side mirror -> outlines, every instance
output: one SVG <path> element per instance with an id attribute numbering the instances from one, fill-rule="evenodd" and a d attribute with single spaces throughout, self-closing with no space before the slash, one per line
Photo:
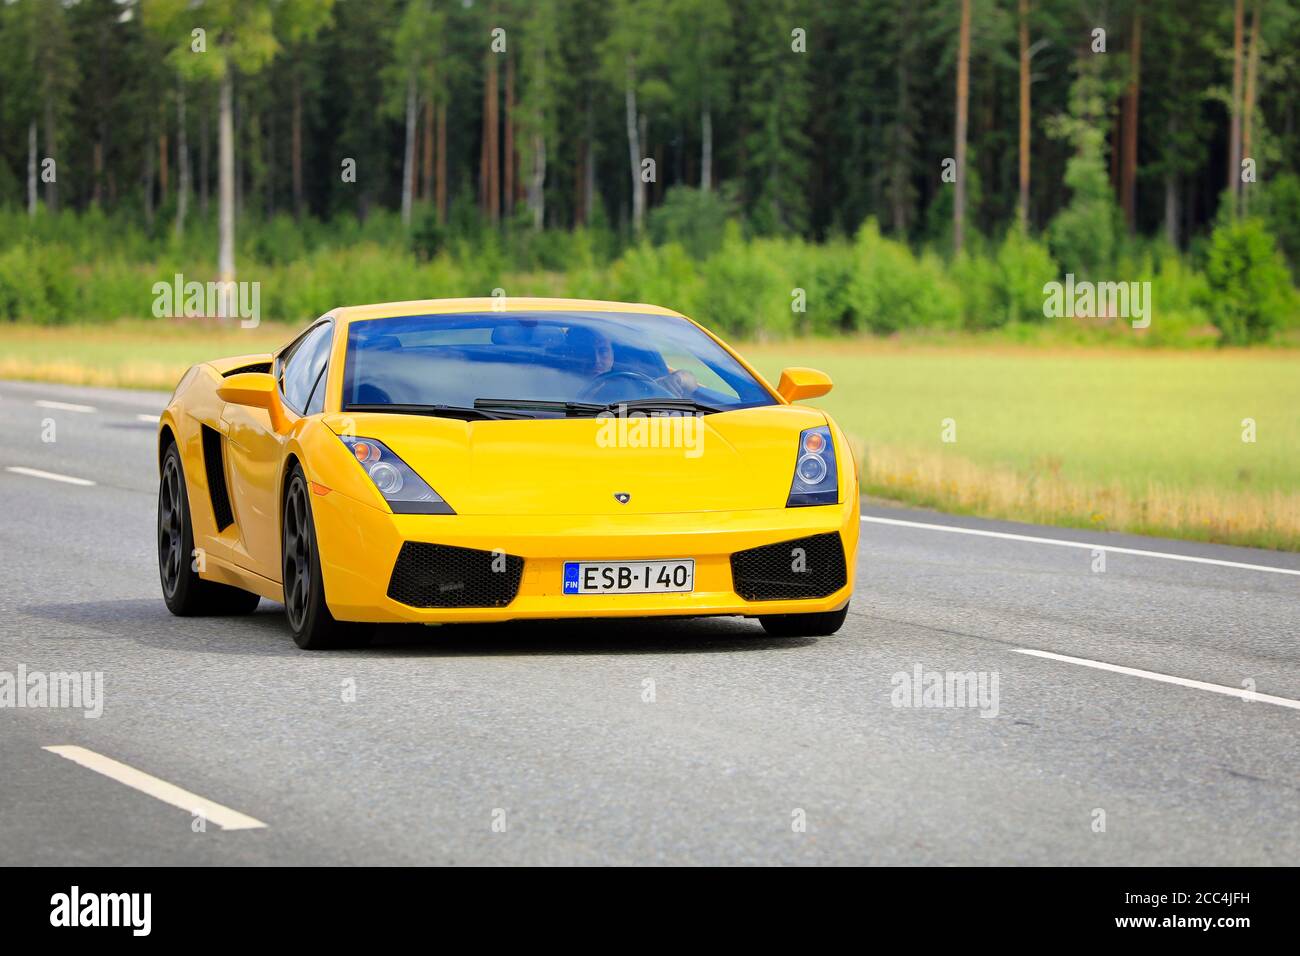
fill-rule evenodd
<path id="1" fill-rule="evenodd" d="M 276 381 L 270 373 L 248 372 L 226 377 L 216 391 L 218 396 L 225 403 L 264 409 L 269 409 L 276 392 Z"/>
<path id="2" fill-rule="evenodd" d="M 826 373 L 814 369 L 801 367 L 793 367 L 782 370 L 778 387 L 779 394 L 789 402 L 794 402 L 819 397 L 828 393 L 832 387 L 832 381 Z"/>
<path id="3" fill-rule="evenodd" d="M 217 395 L 224 403 L 266 410 L 272 426 L 278 433 L 287 430 L 288 424 L 280 399 L 275 378 L 270 373 L 250 372 L 229 376 L 217 389 Z"/>

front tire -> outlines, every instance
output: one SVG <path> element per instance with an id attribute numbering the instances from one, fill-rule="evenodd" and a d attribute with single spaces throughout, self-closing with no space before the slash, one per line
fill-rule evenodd
<path id="1" fill-rule="evenodd" d="M 829 612 L 759 616 L 760 623 L 768 635 L 779 637 L 820 637 L 833 635 L 842 627 L 848 612 L 848 604 L 842 609 Z"/>
<path id="2" fill-rule="evenodd" d="M 164 453 L 158 503 L 158 551 L 160 575 L 164 599 L 169 611 L 178 616 L 227 615 L 244 615 L 254 612 L 260 600 L 258 595 L 238 588 L 202 579 L 190 559 L 195 550 L 187 488 L 178 447 L 172 442 Z"/>
<path id="3" fill-rule="evenodd" d="M 366 641 L 369 629 L 365 625 L 338 621 L 331 615 L 325 600 L 323 581 L 307 483 L 301 467 L 295 465 L 290 477 L 285 497 L 282 524 L 282 552 L 284 599 L 287 620 L 295 642 L 300 648 L 310 650 L 334 649 L 358 645 Z"/>

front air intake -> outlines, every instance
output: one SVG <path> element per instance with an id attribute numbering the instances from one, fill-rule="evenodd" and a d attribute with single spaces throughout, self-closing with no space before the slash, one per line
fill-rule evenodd
<path id="1" fill-rule="evenodd" d="M 847 582 L 847 571 L 844 550 L 839 534 L 832 532 L 787 541 L 734 553 L 731 558 L 734 591 L 746 601 L 761 601 L 822 598 L 828 596 L 844 587 Z"/>
<path id="2" fill-rule="evenodd" d="M 403 544 L 391 576 L 387 594 L 392 600 L 412 607 L 432 608 L 504 607 L 514 599 L 519 588 L 524 564 L 524 558 L 497 552 L 409 541 Z"/>

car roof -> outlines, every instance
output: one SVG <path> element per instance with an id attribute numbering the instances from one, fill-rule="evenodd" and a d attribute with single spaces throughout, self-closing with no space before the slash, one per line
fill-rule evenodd
<path id="1" fill-rule="evenodd" d="M 550 311 L 565 312 L 597 312 L 653 314 L 686 318 L 679 313 L 656 305 L 599 300 L 555 298 L 494 296 L 488 297 L 414 300 L 344 307 L 333 310 L 332 314 L 340 323 L 402 316 L 502 312 L 506 313 Z"/>

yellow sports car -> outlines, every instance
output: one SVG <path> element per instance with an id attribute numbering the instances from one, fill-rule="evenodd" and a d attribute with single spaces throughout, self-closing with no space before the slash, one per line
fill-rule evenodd
<path id="1" fill-rule="evenodd" d="M 189 368 L 160 416 L 159 562 L 165 602 L 176 615 L 249 613 L 262 597 L 283 602 L 294 639 L 304 649 L 355 644 L 379 622 L 449 623 L 562 618 L 744 615 L 778 635 L 830 635 L 842 626 L 851 596 L 859 525 L 858 476 L 842 430 L 822 411 L 796 403 L 828 392 L 830 378 L 812 369 L 787 368 L 775 389 L 715 336 L 681 314 L 654 306 L 597 301 L 495 298 L 403 302 L 334 309 L 278 352 L 216 360 Z"/>

